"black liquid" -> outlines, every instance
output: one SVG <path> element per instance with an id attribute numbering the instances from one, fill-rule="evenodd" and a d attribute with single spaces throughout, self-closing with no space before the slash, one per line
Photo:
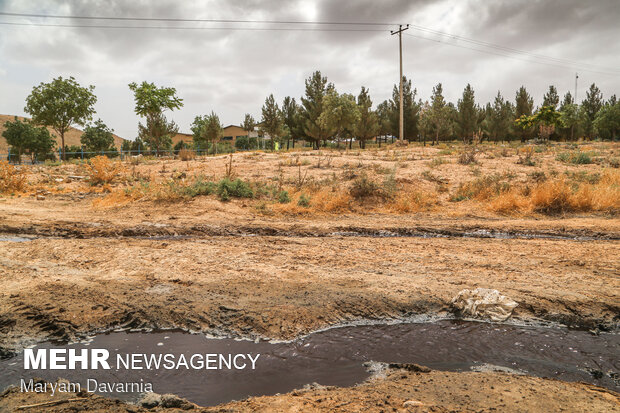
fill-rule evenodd
<path id="1" fill-rule="evenodd" d="M 368 361 L 417 363 L 438 370 L 466 371 L 486 363 L 518 370 L 526 374 L 569 381 L 585 381 L 619 391 L 617 373 L 620 369 L 620 335 L 604 333 L 596 336 L 584 331 L 457 321 L 439 321 L 431 323 L 363 326 L 337 328 L 313 334 L 290 343 L 258 343 L 228 339 L 208 339 L 203 336 L 178 332 L 134 333 L 118 332 L 96 336 L 90 344 L 76 343 L 62 348 L 104 348 L 110 350 L 112 362 L 116 353 L 169 353 L 190 355 L 196 353 L 261 353 L 254 370 L 94 370 L 29 370 L 23 371 L 23 353 L 10 359 L 0 361 L 0 390 L 11 384 L 19 385 L 22 378 L 39 377 L 51 380 L 61 377 L 81 383 L 84 389 L 88 377 L 104 382 L 151 382 L 156 393 L 173 393 L 201 405 L 213 405 L 250 396 L 284 393 L 314 381 L 323 385 L 350 386 L 365 380 L 369 375 L 362 363 Z M 105 394 L 127 400 L 137 400 L 139 394 Z M 37 348 L 59 348 L 45 342 Z"/>

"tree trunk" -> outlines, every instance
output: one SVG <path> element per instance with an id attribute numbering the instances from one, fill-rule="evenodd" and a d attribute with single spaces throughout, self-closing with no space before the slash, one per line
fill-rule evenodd
<path id="1" fill-rule="evenodd" d="M 62 160 L 65 161 L 66 161 L 66 152 L 64 136 L 64 131 L 61 131 L 60 133 L 61 137 L 62 153 Z"/>

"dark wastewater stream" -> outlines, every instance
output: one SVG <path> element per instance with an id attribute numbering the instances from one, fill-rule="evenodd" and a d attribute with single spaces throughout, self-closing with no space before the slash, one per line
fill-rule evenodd
<path id="1" fill-rule="evenodd" d="M 363 363 L 369 361 L 408 363 L 416 363 L 440 370 L 461 371 L 484 369 L 486 365 L 502 366 L 530 375 L 570 381 L 584 381 L 620 391 L 617 373 L 620 369 L 620 334 L 602 333 L 597 336 L 585 331 L 554 328 L 530 327 L 473 322 L 444 320 L 435 322 L 345 327 L 318 332 L 288 343 L 253 342 L 230 339 L 211 339 L 204 336 L 172 331 L 145 333 L 114 332 L 95 336 L 89 343 L 79 343 L 62 346 L 44 343 L 34 349 L 68 348 L 83 349 L 101 348 L 110 350 L 110 370 L 24 370 L 23 351 L 14 357 L 0 361 L 0 390 L 11 384 L 20 385 L 20 379 L 40 377 L 50 380 L 62 377 L 86 387 L 87 378 L 99 382 L 150 382 L 155 393 L 173 393 L 201 405 L 213 405 L 250 396 L 283 393 L 314 382 L 324 385 L 349 386 L 363 381 L 370 375 Z M 246 357 L 247 367 L 241 370 L 172 369 L 146 370 L 115 370 L 116 353 L 174 354 L 176 361 L 183 353 L 189 361 L 190 355 L 211 353 L 260 355 L 253 371 Z M 104 393 L 127 400 L 137 400 L 139 393 Z"/>

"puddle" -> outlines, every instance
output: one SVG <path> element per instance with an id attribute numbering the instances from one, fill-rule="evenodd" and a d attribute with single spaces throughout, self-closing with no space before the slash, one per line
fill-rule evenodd
<path id="1" fill-rule="evenodd" d="M 256 342 L 241 340 L 208 338 L 204 336 L 172 331 L 145 333 L 116 332 L 95 336 L 90 342 L 71 344 L 68 348 L 104 348 L 109 350 L 113 361 L 116 353 L 185 354 L 188 358 L 194 353 L 249 354 L 261 353 L 254 370 L 103 370 L 23 371 L 23 354 L 0 361 L 0 391 L 10 384 L 18 384 L 21 378 L 40 377 L 50 380 L 62 377 L 85 384 L 88 377 L 101 382 L 151 382 L 156 393 L 174 393 L 201 405 L 212 405 L 253 396 L 283 393 L 315 382 L 324 385 L 349 386 L 364 381 L 370 374 L 362 363 L 370 361 L 423 364 L 434 369 L 454 371 L 479 371 L 500 370 L 570 381 L 584 381 L 620 391 L 617 373 L 620 369 L 620 334 L 593 335 L 585 331 L 444 320 L 438 322 L 362 326 L 335 328 L 311 334 L 292 342 L 282 343 Z M 137 400 L 138 393 L 107 394 L 127 400 Z M 38 348 L 58 348 L 48 342 Z"/>

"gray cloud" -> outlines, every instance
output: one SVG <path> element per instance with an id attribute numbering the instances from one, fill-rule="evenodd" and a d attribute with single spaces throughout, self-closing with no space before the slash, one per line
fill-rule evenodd
<path id="1" fill-rule="evenodd" d="M 247 111 L 258 118 L 264 98 L 270 93 L 280 100 L 289 94 L 297 98 L 304 93 L 304 80 L 315 70 L 321 70 L 340 91 L 358 94 L 361 85 L 369 87 L 375 104 L 390 97 L 393 84 L 398 81 L 398 51 L 396 38 L 389 35 L 389 27 L 383 32 L 341 32 L 102 29 L 0 26 L 0 113 L 22 114 L 24 100 L 34 85 L 60 75 L 74 75 L 81 83 L 96 85 L 98 115 L 121 135 L 130 138 L 135 136 L 138 119 L 133 113 L 132 97 L 127 87 L 128 82 L 145 80 L 176 87 L 186 106 L 171 115 L 186 132 L 194 116 L 215 110 L 225 124 L 239 123 Z M 58 0 L 43 3 L 32 0 L 8 0 L 0 3 L 0 10 L 12 12 L 109 16 L 336 21 L 408 23 L 541 54 L 605 67 L 620 68 L 619 28 L 620 10 L 615 0 L 580 1 L 576 0 L 520 1 L 375 0 L 341 1 L 320 0 L 272 1 L 245 0 L 241 1 L 178 2 L 173 0 L 127 2 L 122 0 L 73 2 Z M 539 103 L 549 84 L 555 84 L 561 93 L 573 89 L 575 67 L 567 62 L 557 66 L 528 62 L 529 56 L 496 56 L 502 51 L 485 48 L 486 53 L 470 50 L 479 46 L 410 28 L 406 33 L 426 38 L 403 36 L 405 74 L 412 79 L 421 99 L 428 99 L 434 85 L 442 81 L 447 99 L 456 101 L 467 83 L 472 83 L 479 102 L 491 100 L 500 89 L 505 97 L 513 98 L 516 89 L 523 83 Z M 605 96 L 620 92 L 620 76 L 580 70 L 580 98 L 590 83 L 597 82 Z M 83 24 L 176 26 L 168 22 L 101 22 L 45 19 L 50 24 Z M 22 22 L 42 20 L 0 16 L 0 21 Z M 243 27 L 284 27 L 288 26 L 244 25 Z M 242 27 L 238 23 L 209 26 Z M 204 23 L 187 23 L 195 27 L 208 25 Z"/>

